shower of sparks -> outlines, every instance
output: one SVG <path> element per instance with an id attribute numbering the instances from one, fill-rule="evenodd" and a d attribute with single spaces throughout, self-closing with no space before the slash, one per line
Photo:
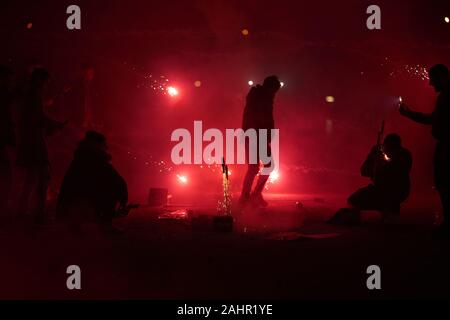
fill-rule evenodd
<path id="1" fill-rule="evenodd" d="M 232 198 L 229 189 L 229 178 L 230 172 L 227 165 L 226 165 L 224 160 L 223 159 L 222 170 L 222 178 L 223 196 L 223 200 L 219 201 L 218 204 L 217 211 L 222 214 L 225 215 L 231 215 Z"/>
<path id="2" fill-rule="evenodd" d="M 420 79 L 424 81 L 425 80 L 429 80 L 429 77 L 427 68 L 419 65 L 413 66 L 406 65 L 405 67 L 406 73 L 407 71 L 410 75 Z"/>
<path id="3" fill-rule="evenodd" d="M 398 69 L 391 72 L 390 71 L 390 76 L 393 77 L 400 76 L 406 72 L 406 74 L 407 74 L 413 78 L 424 81 L 428 81 L 429 79 L 428 70 L 425 66 L 417 65 L 404 65 L 404 66 Z"/>
<path id="4" fill-rule="evenodd" d="M 144 68 L 133 65 L 125 61 L 121 63 L 118 62 L 109 58 L 104 59 L 112 64 L 117 65 L 124 69 L 130 73 L 134 74 L 136 77 L 140 79 L 136 85 L 136 89 L 148 89 L 160 94 L 167 95 L 167 89 L 170 85 L 170 81 L 166 76 L 162 75 L 157 76 L 148 72 L 144 70 Z"/>

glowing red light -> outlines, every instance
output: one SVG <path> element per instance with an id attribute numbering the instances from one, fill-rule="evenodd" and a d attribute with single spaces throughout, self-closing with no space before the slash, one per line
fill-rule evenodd
<path id="1" fill-rule="evenodd" d="M 269 177 L 269 181 L 270 183 L 274 183 L 279 180 L 279 178 L 280 176 L 278 171 L 275 171 L 271 172 L 271 173 Z"/>
<path id="2" fill-rule="evenodd" d="M 186 176 L 182 175 L 177 175 L 178 181 L 182 184 L 187 184 L 188 182 L 188 180 Z"/>
<path id="3" fill-rule="evenodd" d="M 172 97 L 178 96 L 179 93 L 178 90 L 174 87 L 171 86 L 167 88 L 167 93 Z"/>

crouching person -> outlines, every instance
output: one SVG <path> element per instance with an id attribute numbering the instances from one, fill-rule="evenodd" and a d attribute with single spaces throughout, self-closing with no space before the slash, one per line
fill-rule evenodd
<path id="1" fill-rule="evenodd" d="M 72 161 L 62 183 L 58 198 L 57 207 L 57 215 L 59 219 L 64 220 L 73 228 L 73 231 L 81 231 L 82 224 L 89 221 L 93 221 L 97 222 L 102 230 L 115 233 L 119 231 L 112 226 L 112 220 L 116 217 L 122 216 L 127 214 L 130 208 L 127 206 L 128 196 L 127 185 L 125 181 L 116 170 L 111 163 L 111 157 L 107 150 L 106 138 L 100 133 L 93 131 L 88 131 L 85 135 L 84 139 L 80 141 L 76 150 Z"/>
<path id="2" fill-rule="evenodd" d="M 388 219 L 400 213 L 400 205 L 409 198 L 410 188 L 410 173 L 412 165 L 412 157 L 410 152 L 402 146 L 401 138 L 396 134 L 389 134 L 385 139 L 381 147 L 374 146 L 361 167 L 361 175 L 372 180 L 371 184 L 358 190 L 349 197 L 348 202 L 351 208 L 340 209 L 330 221 L 331 224 L 342 223 L 357 223 L 360 219 L 360 212 L 366 210 L 373 210 L 381 212 L 383 219 Z"/>

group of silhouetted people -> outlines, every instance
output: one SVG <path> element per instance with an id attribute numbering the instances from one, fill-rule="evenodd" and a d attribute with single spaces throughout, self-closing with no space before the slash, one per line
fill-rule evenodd
<path id="1" fill-rule="evenodd" d="M 339 211 L 330 221 L 334 223 L 344 220 L 346 214 L 358 218 L 361 211 L 366 210 L 376 210 L 381 212 L 385 219 L 399 214 L 401 204 L 409 197 L 410 189 L 410 173 L 412 165 L 412 157 L 410 152 L 402 146 L 401 136 L 394 134 L 389 134 L 381 144 L 373 147 L 363 164 L 361 170 L 362 176 L 372 179 L 368 186 L 360 189 L 350 196 L 348 200 L 350 207 Z M 432 133 L 437 142 L 434 158 L 434 176 L 435 186 L 439 193 L 444 214 L 443 222 L 438 231 L 450 235 L 450 72 L 445 65 L 439 64 L 432 67 L 429 71 L 430 84 L 438 94 L 436 105 L 432 113 L 426 114 L 413 111 L 403 103 L 398 106 L 401 114 L 419 123 L 432 126 Z M 267 77 L 262 86 L 252 87 L 248 93 L 243 118 L 242 129 L 265 129 L 269 130 L 274 128 L 273 107 L 276 92 L 281 88 L 281 83 L 276 76 Z M 258 207 L 264 207 L 268 204 L 261 195 L 268 178 L 268 175 L 260 175 L 252 192 L 253 183 L 259 171 L 259 165 L 249 164 L 247 173 L 245 177 L 239 202 L 240 208 L 250 205 Z M 268 148 L 270 151 L 270 139 Z M 246 148 L 248 154 L 248 144 Z"/>
<path id="2" fill-rule="evenodd" d="M 46 142 L 47 136 L 64 129 L 66 123 L 51 119 L 45 112 L 46 91 L 50 80 L 50 74 L 44 68 L 37 66 L 31 70 L 25 82 L 16 88 L 12 84 L 13 72 L 6 67 L 0 67 L 0 211 L 5 219 L 6 214 L 13 211 L 10 202 L 13 180 L 13 169 L 15 164 L 23 170 L 23 180 L 20 188 L 16 213 L 18 217 L 30 214 L 36 223 L 44 222 L 47 192 L 50 179 L 50 165 Z M 64 177 L 58 197 L 57 210 L 57 217 L 70 221 L 75 227 L 87 219 L 84 215 L 90 212 L 90 216 L 107 227 L 120 212 L 126 212 L 128 197 L 126 182 L 112 166 L 105 136 L 90 129 L 78 144 L 71 163 Z M 399 214 L 401 204 L 408 198 L 410 191 L 410 173 L 412 165 L 412 157 L 410 152 L 402 146 L 402 139 L 396 134 L 389 134 L 380 145 L 374 146 L 361 167 L 361 175 L 371 179 L 370 184 L 351 195 L 348 200 L 350 207 L 340 211 L 332 218 L 332 222 L 338 222 L 350 211 L 354 216 L 365 210 L 378 210 L 386 217 Z M 429 70 L 430 84 L 438 93 L 437 103 L 433 112 L 429 114 L 415 112 L 401 102 L 399 109 L 401 114 L 417 122 L 432 126 L 432 133 L 437 142 L 434 158 L 434 175 L 435 185 L 440 195 L 444 214 L 444 221 L 440 229 L 450 234 L 450 72 L 445 65 L 436 65 Z M 275 75 L 266 78 L 263 84 L 251 88 L 248 94 L 244 111 L 242 129 L 265 129 L 269 131 L 275 128 L 273 114 L 274 100 L 277 92 L 281 87 L 281 83 Z M 249 164 L 245 177 L 239 202 L 241 208 L 248 206 L 264 207 L 268 205 L 261 194 L 270 175 L 260 175 L 252 187 L 260 169 L 260 164 Z M 270 157 L 270 139 L 267 140 L 267 149 Z M 92 81 L 91 73 L 86 73 L 88 81 Z M 12 108 L 17 115 L 14 120 Z M 33 206 L 33 196 L 36 200 Z"/>
<path id="3" fill-rule="evenodd" d="M 9 68 L 0 66 L 0 212 L 3 223 L 12 219 L 21 220 L 31 217 L 33 224 L 38 225 L 46 222 L 46 203 L 50 177 L 50 164 L 46 138 L 56 132 L 63 130 L 67 122 L 56 121 L 47 115 L 45 108 L 50 75 L 48 71 L 41 67 L 34 67 L 19 86 L 13 86 L 13 73 Z M 73 225 L 80 224 L 87 219 L 94 220 L 107 227 L 111 227 L 112 218 L 126 213 L 128 197 L 126 182 L 111 165 L 111 157 L 108 153 L 106 138 L 100 133 L 89 130 L 79 143 L 70 166 L 64 178 L 58 198 L 56 217 L 68 221 Z M 20 186 L 16 205 L 11 202 L 14 176 L 13 172 L 16 167 L 24 174 L 21 182 L 15 184 Z M 92 212 L 91 217 L 83 217 L 84 212 Z M 80 204 L 84 205 L 83 210 L 75 211 L 81 208 Z"/>

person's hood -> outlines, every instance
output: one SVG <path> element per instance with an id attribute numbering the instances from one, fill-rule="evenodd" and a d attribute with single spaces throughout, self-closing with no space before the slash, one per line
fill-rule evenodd
<path id="1" fill-rule="evenodd" d="M 80 142 L 74 154 L 74 159 L 77 160 L 83 161 L 104 162 L 110 162 L 111 160 L 111 155 L 107 152 L 99 148 L 95 147 L 92 146 L 84 142 Z"/>

